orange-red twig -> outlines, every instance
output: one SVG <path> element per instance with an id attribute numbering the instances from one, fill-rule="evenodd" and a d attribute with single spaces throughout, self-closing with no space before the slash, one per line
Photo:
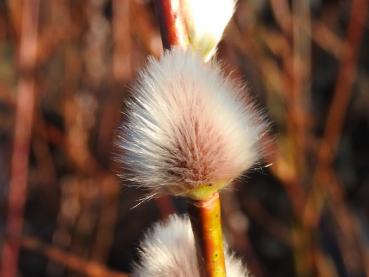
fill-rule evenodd
<path id="1" fill-rule="evenodd" d="M 160 28 L 163 45 L 164 48 L 167 49 L 177 45 L 182 46 L 186 45 L 187 39 L 184 25 L 182 19 L 180 15 L 180 0 L 155 0 L 154 3 L 155 5 Z"/>
<path id="2" fill-rule="evenodd" d="M 35 93 L 35 81 L 32 72 L 36 64 L 37 50 L 39 0 L 28 0 L 23 2 L 22 27 L 19 52 L 19 67 L 23 75 L 18 83 L 16 109 L 15 128 L 13 150 L 11 161 L 11 171 L 9 187 L 7 222 L 6 228 L 8 233 L 15 235 L 20 235 L 22 231 L 23 221 L 23 212 L 26 196 L 28 173 L 28 160 L 32 127 L 34 109 Z M 17 277 L 19 246 L 19 242 L 15 241 L 11 242 L 5 242 L 2 255 L 2 276 L 13 277 Z"/>

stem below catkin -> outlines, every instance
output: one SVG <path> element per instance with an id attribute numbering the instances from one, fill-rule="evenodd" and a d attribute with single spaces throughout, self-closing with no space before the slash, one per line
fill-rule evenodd
<path id="1" fill-rule="evenodd" d="M 217 192 L 208 199 L 206 200 L 189 200 L 188 205 L 188 210 L 195 239 L 195 243 L 197 248 L 197 252 L 200 274 L 203 277 L 226 277 L 226 272 L 224 258 L 223 241 L 222 237 L 221 216 L 219 192 Z"/>

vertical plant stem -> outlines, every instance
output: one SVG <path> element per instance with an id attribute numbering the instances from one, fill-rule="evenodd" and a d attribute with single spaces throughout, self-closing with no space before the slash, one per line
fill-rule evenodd
<path id="1" fill-rule="evenodd" d="M 189 199 L 188 208 L 190 216 L 192 228 L 194 234 L 200 273 L 201 277 L 226 277 L 221 222 L 220 200 L 218 192 L 207 199 L 203 200 L 195 200 Z M 179 46 L 184 48 L 188 43 L 188 39 L 180 12 L 180 0 L 155 0 L 154 2 L 158 17 L 163 45 L 164 49 L 169 49 L 174 46 Z"/>
<path id="2" fill-rule="evenodd" d="M 188 41 L 184 25 L 182 18 L 180 14 L 180 0 L 154 0 L 154 2 L 159 22 L 160 30 L 164 49 L 169 49 L 173 46 L 180 46 L 185 47 Z"/>
<path id="3" fill-rule="evenodd" d="M 17 91 L 15 126 L 13 149 L 11 160 L 11 173 L 9 187 L 9 191 L 7 221 L 6 232 L 15 236 L 20 236 L 22 231 L 23 223 L 23 213 L 26 197 L 28 173 L 28 160 L 32 127 L 34 109 L 35 93 L 35 81 L 32 73 L 36 64 L 37 55 L 38 23 L 39 0 L 28 0 L 23 2 L 22 27 L 20 39 L 19 58 L 19 67 L 23 76 L 19 80 Z M 19 241 L 7 242 L 4 243 L 2 255 L 2 276 L 13 277 L 17 276 L 19 249 L 20 246 Z"/>
<path id="4" fill-rule="evenodd" d="M 223 244 L 221 222 L 221 214 L 219 193 L 215 193 L 212 197 L 206 200 L 189 200 L 188 210 L 189 212 L 192 228 L 194 232 L 195 240 L 200 271 L 201 276 L 214 277 L 219 277 L 226 276 Z"/>

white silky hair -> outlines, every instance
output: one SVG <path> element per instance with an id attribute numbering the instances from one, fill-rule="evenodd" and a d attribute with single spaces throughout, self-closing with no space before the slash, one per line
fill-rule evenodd
<path id="1" fill-rule="evenodd" d="M 217 45 L 222 38 L 224 30 L 233 14 L 237 0 L 180 0 L 185 25 L 188 32 L 190 45 L 195 50 L 200 52 L 204 56 L 204 60 L 207 61 L 215 54 Z"/>
<path id="2" fill-rule="evenodd" d="M 133 96 L 127 103 L 125 120 L 122 125 L 118 145 L 122 151 L 119 157 L 123 168 L 122 177 L 136 183 L 141 187 L 150 191 L 148 198 L 163 194 L 182 195 L 200 185 L 221 182 L 229 182 L 238 177 L 258 161 L 261 153 L 260 140 L 264 134 L 266 126 L 261 115 L 249 101 L 246 88 L 223 74 L 220 65 L 216 62 L 205 64 L 197 54 L 179 49 L 173 49 L 164 53 L 160 60 L 150 58 L 146 67 L 139 75 L 138 81 L 132 92 Z"/>
<path id="3" fill-rule="evenodd" d="M 140 251 L 139 253 L 140 259 L 139 263 L 135 264 L 132 277 L 150 277 L 154 276 L 169 277 L 199 277 L 200 275 L 197 260 L 194 238 L 188 216 L 182 216 L 172 215 L 165 223 L 157 223 L 146 235 L 140 246 Z M 225 245 L 225 257 L 226 273 L 228 277 L 244 277 L 249 276 L 248 270 L 243 264 L 241 260 L 235 257 L 233 253 Z"/>

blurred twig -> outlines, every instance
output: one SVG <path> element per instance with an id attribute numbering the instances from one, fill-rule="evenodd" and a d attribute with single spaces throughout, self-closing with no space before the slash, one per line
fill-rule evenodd
<path id="1" fill-rule="evenodd" d="M 34 251 L 38 251 L 44 255 L 49 259 L 61 264 L 70 269 L 76 272 L 92 277 L 128 277 L 128 275 L 123 273 L 115 272 L 109 269 L 98 263 L 91 261 L 86 260 L 79 257 L 70 253 L 63 251 L 55 247 L 47 245 L 42 242 L 36 238 L 25 236 L 19 237 L 11 235 L 12 236 L 6 236 L 5 240 L 11 243 L 15 241 L 19 242 L 22 247 L 29 250 Z M 10 276 L 8 275 L 2 275 L 5 276 Z"/>
<path id="2" fill-rule="evenodd" d="M 346 44 L 320 20 L 315 20 L 311 23 L 312 25 L 310 29 L 308 25 L 300 25 L 301 31 L 305 32 L 313 41 L 323 49 L 332 54 L 338 59 L 341 57 L 346 49 Z M 293 31 L 294 22 L 300 18 L 295 13 L 291 13 L 289 6 L 288 1 L 284 0 L 270 0 L 272 11 L 277 23 L 280 27 L 285 36 L 291 38 Z M 304 1 L 293 1 L 293 3 L 300 3 Z M 310 3 L 305 3 L 308 5 Z"/>
<path id="3" fill-rule="evenodd" d="M 283 32 L 290 36 L 292 32 L 292 15 L 289 6 L 289 2 L 286 0 L 270 0 L 272 11 L 273 12 L 278 25 L 280 26 Z"/>
<path id="4" fill-rule="evenodd" d="M 109 176 L 104 176 L 98 181 L 99 187 L 99 192 L 101 195 L 102 201 L 101 205 L 100 216 L 97 223 L 96 238 L 92 248 L 92 253 L 91 257 L 97 261 L 104 262 L 108 259 L 110 250 L 113 243 L 114 237 L 114 233 L 118 214 L 119 192 L 120 187 L 117 179 L 115 176 L 107 175 Z"/>
<path id="5" fill-rule="evenodd" d="M 18 82 L 16 108 L 15 129 L 14 134 L 13 151 L 11 159 L 11 174 L 9 186 L 8 209 L 7 225 L 6 229 L 9 234 L 20 235 L 22 231 L 23 223 L 23 212 L 26 199 L 28 176 L 28 162 L 33 119 L 35 96 L 35 80 L 33 75 L 36 62 L 38 42 L 38 24 L 39 0 L 23 1 L 22 25 L 19 50 L 19 66 L 22 76 Z M 13 243 L 8 242 L 4 244 L 2 256 L 2 270 L 3 276 L 12 277 L 17 276 L 18 265 L 19 245 L 15 240 Z"/>
<path id="6" fill-rule="evenodd" d="M 131 18 L 135 18 L 135 24 L 132 24 L 132 33 L 136 35 L 140 42 L 143 46 L 146 52 L 157 57 L 159 57 L 162 52 L 162 42 L 160 36 L 159 30 L 155 28 L 156 26 L 152 23 L 155 22 L 153 14 L 148 10 L 147 5 L 143 5 L 143 4 L 136 1 L 131 1 L 131 14 L 132 12 Z"/>
<path id="7" fill-rule="evenodd" d="M 365 24 L 368 12 L 368 0 L 353 0 L 352 3 L 350 19 L 347 31 L 347 40 L 348 48 L 345 52 L 340 65 L 331 106 L 330 107 L 327 117 L 324 134 L 319 150 L 318 155 L 319 162 L 317 169 L 321 168 L 322 163 L 331 163 L 338 143 L 339 142 L 350 97 L 352 90 L 352 85 L 355 79 L 357 68 L 357 62 L 365 28 Z"/>
<path id="8" fill-rule="evenodd" d="M 116 80 L 126 82 L 132 78 L 132 63 L 131 59 L 132 55 L 130 54 L 131 50 L 131 44 L 130 7 L 133 1 L 127 1 L 113 0 L 113 10 L 114 14 L 113 19 L 113 28 L 114 50 L 112 65 L 113 69 L 113 75 Z"/>
<path id="9" fill-rule="evenodd" d="M 225 227 L 225 233 L 227 238 L 226 231 L 230 232 L 230 236 L 228 236 L 228 242 L 232 248 L 238 252 L 241 252 L 246 254 L 247 263 L 250 270 L 256 276 L 261 277 L 265 275 L 262 268 L 260 261 L 257 256 L 251 244 L 246 235 L 248 230 L 248 219 L 241 209 L 240 204 L 238 200 L 234 191 L 222 194 L 222 205 L 223 223 Z"/>
<path id="10" fill-rule="evenodd" d="M 325 127 L 324 134 L 319 147 L 317 157 L 318 160 L 312 180 L 315 185 L 320 184 L 329 186 L 329 183 L 324 182 L 326 173 L 332 165 L 335 156 L 335 152 L 340 139 L 350 97 L 357 68 L 357 61 L 365 27 L 365 21 L 368 11 L 368 0 L 354 0 L 352 3 L 350 19 L 347 31 L 347 43 L 349 47 L 341 61 L 338 74 L 332 101 L 327 117 Z M 319 212 L 312 211 L 313 206 L 307 205 L 305 212 L 305 224 L 312 226 L 318 224 Z M 313 193 L 314 188 L 313 186 L 311 196 Z"/>
<path id="11" fill-rule="evenodd" d="M 346 234 L 344 244 L 340 243 L 342 248 L 341 250 L 349 274 L 358 274 L 358 266 L 348 260 L 347 257 L 354 258 L 357 254 L 357 247 L 348 238 L 352 236 L 356 237 L 351 228 L 354 224 L 347 221 L 351 218 L 345 207 L 341 201 L 337 202 L 336 192 L 342 193 L 339 188 L 333 181 L 333 163 L 336 149 L 340 140 L 348 105 L 357 68 L 357 63 L 365 27 L 365 23 L 368 12 L 368 6 L 369 2 L 366 0 L 354 0 L 352 3 L 349 23 L 347 29 L 347 42 L 348 48 L 343 54 L 340 65 L 331 106 L 328 112 L 325 127 L 324 134 L 319 147 L 317 157 L 318 161 L 313 176 L 313 185 L 311 189 L 305 209 L 303 221 L 307 229 L 311 229 L 316 227 L 319 221 L 323 206 L 322 202 L 324 198 L 316 198 L 316 191 L 322 190 L 327 194 L 333 197 L 333 203 L 341 203 L 338 210 L 336 206 L 333 210 L 339 218 L 338 222 L 345 219 L 346 223 L 340 226 L 346 226 L 342 231 Z M 317 201 L 311 201 L 315 198 Z"/>

